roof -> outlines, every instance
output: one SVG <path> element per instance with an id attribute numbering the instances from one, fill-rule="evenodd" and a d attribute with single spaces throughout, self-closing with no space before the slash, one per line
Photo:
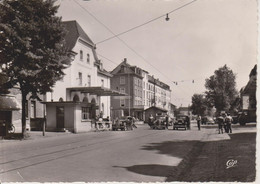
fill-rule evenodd
<path id="1" fill-rule="evenodd" d="M 72 20 L 74 21 L 64 21 L 63 24 L 68 32 L 67 33 L 65 37 L 66 45 L 68 50 L 72 50 L 74 47 L 78 39 L 79 38 L 83 39 L 85 42 L 94 47 L 94 43 L 93 42 L 77 22 L 78 21 Z"/>
<path id="2" fill-rule="evenodd" d="M 21 105 L 20 104 L 14 96 L 8 95 L 0 95 L 0 110 L 3 111 L 8 111 L 19 110 L 21 109 Z"/>
<path id="3" fill-rule="evenodd" d="M 152 109 L 156 109 L 162 111 L 163 112 L 167 112 L 168 110 L 155 106 L 154 106 L 147 108 L 145 111 Z"/>
<path id="4" fill-rule="evenodd" d="M 166 90 L 169 90 L 170 92 L 170 86 L 162 82 L 158 79 L 155 79 L 153 76 L 149 75 L 148 76 L 148 80 L 149 82 L 154 84 Z"/>
<path id="5" fill-rule="evenodd" d="M 126 59 L 123 60 L 125 61 L 123 61 L 115 68 L 111 71 L 112 76 L 113 75 L 120 74 L 134 74 L 140 77 L 140 78 L 144 78 L 142 77 L 142 73 L 144 70 L 136 66 L 133 66 L 127 63 Z"/>
<path id="6" fill-rule="evenodd" d="M 112 77 L 113 75 L 105 70 L 106 69 L 101 70 L 99 68 L 97 72 L 99 73 L 97 74 L 102 74 L 108 77 Z"/>
<path id="7" fill-rule="evenodd" d="M 94 94 L 100 96 L 124 96 L 128 95 L 126 93 L 122 93 L 118 91 L 109 89 L 110 88 L 100 87 L 72 87 L 70 88 L 66 88 L 67 90 L 72 91 L 78 91 L 82 93 L 87 93 Z"/>
<path id="8" fill-rule="evenodd" d="M 182 111 L 190 111 L 190 108 L 188 107 L 179 107 L 179 109 L 177 110 Z"/>

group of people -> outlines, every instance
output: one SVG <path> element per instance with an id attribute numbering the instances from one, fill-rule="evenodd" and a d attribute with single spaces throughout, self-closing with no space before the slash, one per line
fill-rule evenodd
<path id="1" fill-rule="evenodd" d="M 224 131 L 227 133 L 232 133 L 232 125 L 233 119 L 230 115 L 230 113 L 222 113 L 217 119 L 218 127 L 219 131 L 219 135 L 221 132 L 223 135 L 223 129 L 224 127 Z"/>
<path id="2" fill-rule="evenodd" d="M 223 135 L 223 128 L 226 133 L 232 133 L 232 125 L 233 119 L 230 115 L 230 113 L 221 113 L 221 115 L 216 119 L 218 126 L 219 134 L 222 133 Z M 200 130 L 201 121 L 201 117 L 202 116 L 198 115 L 196 120 L 197 120 L 198 131 L 199 130 Z"/>

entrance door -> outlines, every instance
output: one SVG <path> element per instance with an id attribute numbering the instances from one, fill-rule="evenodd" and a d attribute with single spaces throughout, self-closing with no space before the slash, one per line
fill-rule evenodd
<path id="1" fill-rule="evenodd" d="M 57 128 L 65 128 L 64 125 L 64 107 L 56 107 L 56 118 L 57 126 L 56 124 Z"/>

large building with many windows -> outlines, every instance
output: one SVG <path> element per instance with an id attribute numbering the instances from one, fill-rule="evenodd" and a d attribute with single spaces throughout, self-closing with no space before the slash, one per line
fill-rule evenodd
<path id="1" fill-rule="evenodd" d="M 94 128 L 94 120 L 100 117 L 105 118 L 110 117 L 110 96 L 119 95 L 121 93 L 110 90 L 110 78 L 113 76 L 103 68 L 103 64 L 97 57 L 95 45 L 81 27 L 76 21 L 67 21 L 63 23 L 68 32 L 65 38 L 67 48 L 71 53 L 73 59 L 70 66 L 64 70 L 65 75 L 62 80 L 56 82 L 51 93 L 47 93 L 46 100 L 47 124 L 46 129 L 52 131 L 62 130 L 66 129 L 73 132 L 83 132 L 88 131 Z"/>
<path id="2" fill-rule="evenodd" d="M 133 116 L 137 119 L 144 120 L 145 114 L 145 110 L 153 106 L 161 108 L 168 112 L 170 111 L 171 91 L 169 86 L 157 79 L 152 76 L 146 71 L 136 66 L 132 66 L 128 64 L 126 58 L 110 73 L 114 76 L 111 79 L 111 89 L 119 91 L 128 94 L 128 96 L 122 97 L 111 97 L 111 106 L 113 117 L 128 116 L 128 115 Z"/>

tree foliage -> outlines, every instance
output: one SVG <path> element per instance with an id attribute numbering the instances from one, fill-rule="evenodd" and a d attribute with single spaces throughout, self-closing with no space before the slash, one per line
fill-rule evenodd
<path id="1" fill-rule="evenodd" d="M 237 90 L 236 89 L 236 77 L 232 70 L 228 67 L 225 64 L 222 68 L 221 66 L 218 70 L 215 70 L 214 75 L 210 76 L 206 81 L 205 86 L 207 90 L 206 93 L 206 97 L 211 105 L 215 106 L 217 112 L 223 111 L 228 111 L 232 110 L 232 105 L 236 99 L 238 94 Z"/>
<path id="2" fill-rule="evenodd" d="M 59 7 L 54 5 L 55 0 L 7 0 L 3 0 L 0 4 L 0 66 L 3 72 L 8 76 L 8 80 L 5 84 L 5 88 L 11 88 L 14 86 L 19 86 L 22 94 L 22 106 L 24 112 L 25 104 L 25 99 L 28 94 L 32 94 L 32 97 L 38 98 L 38 94 L 43 94 L 51 90 L 57 80 L 58 80 L 64 75 L 63 70 L 68 66 L 69 62 L 68 54 L 65 48 L 64 40 L 65 30 L 62 25 L 61 18 L 55 15 Z M 25 115 L 23 111 L 22 116 L 22 121 L 23 131 L 25 131 Z"/>
<path id="3" fill-rule="evenodd" d="M 192 97 L 192 102 L 191 109 L 193 114 L 198 115 L 202 115 L 200 116 L 204 115 L 207 109 L 207 101 L 205 97 L 203 96 L 205 95 L 199 94 L 194 94 Z"/>

